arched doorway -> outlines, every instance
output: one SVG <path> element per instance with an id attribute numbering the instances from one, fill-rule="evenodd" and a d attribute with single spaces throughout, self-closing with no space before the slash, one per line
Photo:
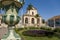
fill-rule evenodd
<path id="1" fill-rule="evenodd" d="M 35 21 L 33 17 L 31 20 L 32 25 L 33 24 L 36 22 L 33 21 Z"/>
<path id="2" fill-rule="evenodd" d="M 25 18 L 25 23 L 28 23 L 28 18 Z"/>

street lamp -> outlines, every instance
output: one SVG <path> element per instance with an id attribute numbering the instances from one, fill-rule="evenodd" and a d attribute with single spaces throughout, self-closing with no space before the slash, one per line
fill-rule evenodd
<path id="1" fill-rule="evenodd" d="M 20 17 L 18 15 L 19 10 L 24 4 L 24 0 L 19 0 L 21 1 L 17 0 L 3 0 L 1 1 L 0 2 L 1 3 L 0 8 L 2 8 L 5 12 L 5 13 L 2 17 L 2 21 L 6 24 L 8 25 L 8 29 L 9 33 L 8 31 L 7 35 L 3 36 L 4 37 L 0 40 L 6 40 L 11 39 L 9 40 L 14 40 L 14 37 L 16 38 L 15 35 L 18 36 L 19 38 L 18 39 L 20 40 L 21 39 L 17 34 L 13 35 L 15 34 L 13 33 L 17 33 L 13 31 L 15 30 L 12 29 L 15 28 L 15 25 L 18 24 L 19 20 L 20 22 Z M 7 38 L 10 37 L 12 38 Z M 8 34 L 9 34 L 9 35 L 8 36 Z M 6 36 L 7 36 L 7 37 L 6 38 Z"/>

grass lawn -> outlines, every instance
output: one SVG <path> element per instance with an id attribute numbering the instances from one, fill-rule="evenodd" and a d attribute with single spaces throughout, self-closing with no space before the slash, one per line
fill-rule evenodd
<path id="1" fill-rule="evenodd" d="M 27 31 L 26 30 L 22 30 L 18 32 L 21 38 L 22 36 L 24 39 L 25 40 L 60 40 L 59 38 L 55 37 L 47 38 L 49 37 L 36 37 L 24 36 L 22 34 L 23 31 Z"/>
<path id="2" fill-rule="evenodd" d="M 60 39 L 59 39 L 56 37 L 49 38 L 47 37 L 30 37 L 26 36 L 28 37 L 24 37 L 24 40 L 60 40 Z"/>

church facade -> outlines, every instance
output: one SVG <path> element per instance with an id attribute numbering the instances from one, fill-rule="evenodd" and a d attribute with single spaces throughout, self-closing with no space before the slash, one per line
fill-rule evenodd
<path id="1" fill-rule="evenodd" d="M 27 11 L 24 15 L 23 13 L 22 20 L 22 24 L 26 27 L 27 27 L 30 26 L 28 27 L 32 26 L 37 27 L 38 25 L 38 27 L 42 26 L 42 18 L 38 13 L 37 9 L 36 8 L 32 6 L 31 9 L 26 9 L 28 10 Z M 32 5 L 30 5 L 27 7 L 30 8 L 28 7 Z"/>

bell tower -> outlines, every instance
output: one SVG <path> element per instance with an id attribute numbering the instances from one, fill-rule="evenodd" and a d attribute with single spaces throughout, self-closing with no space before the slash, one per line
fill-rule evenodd
<path id="1" fill-rule="evenodd" d="M 29 6 L 28 4 L 27 10 L 27 14 L 32 15 L 36 15 L 37 14 L 37 10 L 34 6 L 30 4 Z"/>

